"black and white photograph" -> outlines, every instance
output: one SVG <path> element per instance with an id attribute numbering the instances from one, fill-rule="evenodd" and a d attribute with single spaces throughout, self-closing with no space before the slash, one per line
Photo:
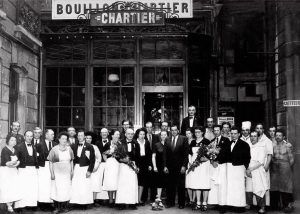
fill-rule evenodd
<path id="1" fill-rule="evenodd" d="M 300 41 L 300 0 L 0 0 L 0 214 L 58 214 L 62 213 L 79 214 L 150 214 L 154 213 L 177 214 L 206 213 L 210 214 L 235 213 L 263 214 L 300 213 L 300 141 Z"/>

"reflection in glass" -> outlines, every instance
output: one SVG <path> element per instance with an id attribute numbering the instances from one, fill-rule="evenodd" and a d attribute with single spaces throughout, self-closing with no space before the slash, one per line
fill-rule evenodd
<path id="1" fill-rule="evenodd" d="M 73 68 L 73 86 L 85 86 L 85 69 L 83 68 Z"/>
<path id="2" fill-rule="evenodd" d="M 85 88 L 81 87 L 79 88 L 73 88 L 73 106 L 84 106 L 85 104 Z"/>
<path id="3" fill-rule="evenodd" d="M 94 126 L 106 126 L 106 118 L 105 120 L 106 112 L 106 108 L 93 108 L 93 114 Z"/>
<path id="4" fill-rule="evenodd" d="M 108 108 L 107 111 L 107 125 L 110 126 L 119 126 L 121 122 L 119 121 L 121 120 L 120 115 L 120 109 L 118 108 Z"/>
<path id="5" fill-rule="evenodd" d="M 121 70 L 122 82 L 122 86 L 133 86 L 134 84 L 134 67 L 122 67 Z"/>
<path id="6" fill-rule="evenodd" d="M 105 86 L 106 84 L 106 68 L 104 67 L 94 67 L 93 70 L 94 71 L 93 76 L 93 85 L 96 86 Z"/>
<path id="7" fill-rule="evenodd" d="M 181 67 L 171 67 L 170 70 L 170 84 L 173 85 L 182 85 L 183 83 L 183 71 Z"/>
<path id="8" fill-rule="evenodd" d="M 133 106 L 134 104 L 134 88 L 132 87 L 123 87 L 122 90 L 122 95 L 121 100 L 122 98 L 122 104 L 120 105 L 125 106 Z"/>
<path id="9" fill-rule="evenodd" d="M 157 41 L 156 46 L 156 58 L 159 59 L 165 59 L 169 58 L 169 51 L 170 51 L 168 47 L 168 41 L 160 40 L 162 41 Z"/>
<path id="10" fill-rule="evenodd" d="M 120 110 L 122 110 L 121 115 L 122 120 L 124 119 L 128 119 L 130 121 L 134 121 L 134 107 L 124 107 Z"/>
<path id="11" fill-rule="evenodd" d="M 71 108 L 59 108 L 59 126 L 67 126 L 71 124 Z"/>
<path id="12" fill-rule="evenodd" d="M 84 126 L 85 120 L 85 109 L 83 108 L 73 108 L 73 114 L 72 112 L 73 120 L 73 125 L 76 126 Z"/>
<path id="13" fill-rule="evenodd" d="M 110 106 L 119 106 L 120 104 L 120 88 L 118 87 L 110 87 L 112 88 L 107 88 L 107 105 Z"/>
<path id="14" fill-rule="evenodd" d="M 59 88 L 59 105 L 62 106 L 70 106 L 71 104 L 71 88 L 64 87 L 60 87 L 62 88 Z"/>
<path id="15" fill-rule="evenodd" d="M 148 40 L 143 40 L 142 43 L 142 57 L 146 59 L 154 59 L 155 57 L 155 42 L 153 39 L 152 41 Z"/>
<path id="16" fill-rule="evenodd" d="M 121 58 L 124 59 L 133 59 L 135 56 L 135 42 L 131 42 L 127 41 L 129 42 L 122 42 L 121 49 Z"/>
<path id="17" fill-rule="evenodd" d="M 102 87 L 97 88 L 99 87 L 95 88 L 94 87 L 94 92 L 93 96 L 94 102 L 94 106 L 105 106 L 106 104 L 106 88 Z"/>
<path id="18" fill-rule="evenodd" d="M 143 67 L 142 74 L 142 84 L 145 85 L 154 85 L 155 83 L 155 68 L 153 67 Z"/>
<path id="19" fill-rule="evenodd" d="M 119 86 L 120 84 L 120 68 L 118 67 L 109 67 L 107 68 L 108 86 Z"/>
<path id="20" fill-rule="evenodd" d="M 59 80 L 60 86 L 71 86 L 72 71 L 71 68 L 65 67 L 61 67 L 59 73 Z"/>
<path id="21" fill-rule="evenodd" d="M 156 70 L 156 82 L 155 80 L 156 85 L 168 85 L 169 83 L 169 71 L 168 67 L 157 67 Z"/>

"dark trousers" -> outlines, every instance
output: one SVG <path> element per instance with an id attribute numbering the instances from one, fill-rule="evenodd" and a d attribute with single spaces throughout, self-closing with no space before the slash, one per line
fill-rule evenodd
<path id="1" fill-rule="evenodd" d="M 167 181 L 166 188 L 167 202 L 166 200 L 167 205 L 172 206 L 176 205 L 175 204 L 176 191 L 178 194 L 178 205 L 180 206 L 184 206 L 185 204 L 185 174 L 180 174 L 180 171 L 176 170 L 177 171 L 172 171 L 170 170 Z"/>
<path id="2" fill-rule="evenodd" d="M 154 181 L 155 177 L 154 176 L 154 172 L 150 171 L 152 172 L 148 172 L 147 176 L 147 180 L 144 186 L 144 187 L 142 195 L 142 201 L 147 203 L 149 194 L 148 190 L 150 189 L 150 201 L 155 201 L 157 193 L 157 189 L 156 189 Z"/>
<path id="3" fill-rule="evenodd" d="M 272 209 L 286 208 L 289 204 L 290 203 L 294 202 L 293 194 L 292 193 L 288 193 L 276 191 L 271 191 L 270 194 L 270 204 Z"/>

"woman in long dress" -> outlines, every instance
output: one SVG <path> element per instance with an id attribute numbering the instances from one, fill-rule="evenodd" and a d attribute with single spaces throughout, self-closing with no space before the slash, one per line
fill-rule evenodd
<path id="1" fill-rule="evenodd" d="M 152 169 L 151 163 L 152 155 L 151 149 L 149 141 L 145 139 L 145 136 L 147 131 L 143 128 L 137 130 L 136 134 L 137 138 L 137 142 L 139 145 L 139 151 L 136 151 L 140 153 L 137 157 L 136 163 L 138 168 L 139 168 L 138 177 L 138 183 L 139 189 L 138 193 L 139 199 L 139 205 L 143 205 L 146 203 L 142 201 L 142 195 L 144 188 L 148 183 L 149 181 L 148 182 L 149 173 Z"/>
<path id="2" fill-rule="evenodd" d="M 186 179 L 187 180 L 186 187 L 187 188 L 193 189 L 196 193 L 197 202 L 194 208 L 195 210 L 199 210 L 206 211 L 207 209 L 208 194 L 210 189 L 210 162 L 208 158 L 203 155 L 199 159 L 200 164 L 195 167 L 193 171 L 187 172 Z M 205 133 L 205 127 L 195 127 L 194 132 L 195 130 L 195 135 L 196 139 L 191 142 L 189 151 L 189 155 L 190 165 L 193 165 L 198 155 L 199 148 L 204 150 L 210 144 L 209 140 L 203 137 Z"/>
<path id="3" fill-rule="evenodd" d="M 1 154 L 0 180 L 0 203 L 6 203 L 8 212 L 13 213 L 14 212 L 13 207 L 13 203 L 21 199 L 21 196 L 19 190 L 20 190 L 18 185 L 20 183 L 18 175 L 18 171 L 17 167 L 20 163 L 17 156 L 16 157 L 16 152 L 14 148 L 17 142 L 16 138 L 14 136 L 8 135 L 6 139 L 6 146 L 2 149 Z"/>
<path id="4" fill-rule="evenodd" d="M 63 211 L 66 212 L 68 211 L 68 203 L 70 199 L 71 195 L 71 182 L 73 175 L 73 163 L 74 155 L 72 149 L 68 145 L 68 133 L 64 132 L 59 133 L 57 138 L 59 142 L 59 144 L 52 148 L 49 154 L 48 159 L 50 163 L 50 170 L 52 182 L 51 193 L 51 199 L 54 200 L 55 208 L 54 213 L 59 213 Z"/>
<path id="5" fill-rule="evenodd" d="M 86 143 L 91 144 L 93 147 L 95 151 L 95 163 L 94 167 L 93 172 L 91 175 L 92 185 L 93 192 L 95 204 L 96 204 L 97 200 L 107 200 L 108 198 L 107 192 L 105 191 L 103 191 L 102 183 L 103 179 L 104 168 L 99 166 L 101 162 L 102 156 L 100 152 L 100 151 L 96 145 L 92 144 L 94 136 L 95 136 L 93 132 L 87 132 L 85 133 L 86 139 Z"/>
<path id="6" fill-rule="evenodd" d="M 109 202 L 109 206 L 112 207 L 114 206 L 116 194 L 118 183 L 119 167 L 119 163 L 116 159 L 114 154 L 116 149 L 120 144 L 119 140 L 120 138 L 120 132 L 116 130 L 112 132 L 112 138 L 110 148 L 111 149 L 103 154 L 102 155 L 105 160 L 106 158 L 104 171 L 103 186 L 103 190 L 107 191 L 108 192 Z"/>
<path id="7" fill-rule="evenodd" d="M 153 145 L 152 164 L 153 164 L 154 176 L 154 182 L 157 189 L 157 194 L 156 199 L 153 205 L 152 206 L 154 210 L 160 210 L 164 208 L 164 206 L 161 199 L 162 188 L 165 188 L 166 184 L 166 173 L 165 175 L 164 170 L 166 167 L 166 151 L 165 144 L 167 137 L 167 132 L 165 131 L 161 131 L 160 136 L 160 141 Z"/>
<path id="8" fill-rule="evenodd" d="M 196 196 L 194 191 L 192 190 L 194 189 L 187 188 L 187 190 L 189 198 L 189 203 L 186 205 L 190 207 L 194 206 L 195 200 L 195 196 Z M 185 134 L 188 139 L 189 146 L 191 143 L 194 139 L 194 134 L 192 129 L 191 128 L 187 128 L 186 132 L 185 133 Z M 188 180 L 190 177 L 191 176 L 186 176 L 186 185 L 187 187 L 190 181 Z M 190 160 L 189 163 L 191 162 Z"/>

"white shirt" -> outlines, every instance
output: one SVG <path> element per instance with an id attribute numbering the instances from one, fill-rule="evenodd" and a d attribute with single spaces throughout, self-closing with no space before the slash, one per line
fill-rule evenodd
<path id="1" fill-rule="evenodd" d="M 29 156 L 33 156 L 33 147 L 32 149 L 33 144 L 32 146 L 28 146 L 27 143 L 28 142 L 25 142 L 26 146 Z"/>
<path id="2" fill-rule="evenodd" d="M 221 135 L 218 137 L 216 137 L 215 142 L 217 146 L 217 143 L 220 144 L 220 140 L 222 136 Z"/>
<path id="3" fill-rule="evenodd" d="M 232 141 L 231 148 L 231 152 L 236 144 L 237 140 L 236 139 L 233 143 Z"/>
<path id="4" fill-rule="evenodd" d="M 81 154 L 85 143 L 83 142 L 82 146 L 79 145 L 81 145 L 80 142 L 77 150 L 77 156 L 80 157 L 81 157 Z"/>
<path id="5" fill-rule="evenodd" d="M 191 119 L 190 117 L 189 120 L 190 127 L 193 127 L 194 119 L 194 115 Z"/>
<path id="6" fill-rule="evenodd" d="M 102 139 L 102 143 L 104 147 L 109 141 L 107 140 L 109 139 Z M 106 142 L 105 143 L 105 141 L 106 141 Z"/>
<path id="7" fill-rule="evenodd" d="M 132 141 L 128 142 L 127 140 L 127 146 L 128 152 L 131 152 L 132 150 Z"/>
<path id="8" fill-rule="evenodd" d="M 40 139 L 34 139 L 34 145 L 36 145 L 40 143 Z"/>
<path id="9" fill-rule="evenodd" d="M 139 139 L 137 140 L 140 146 L 140 156 L 145 156 L 145 139 L 144 141 L 140 141 Z"/>
<path id="10" fill-rule="evenodd" d="M 69 142 L 72 144 L 76 143 L 75 142 L 75 138 L 69 138 Z"/>
<path id="11" fill-rule="evenodd" d="M 242 135 L 241 140 L 242 140 L 248 143 L 249 146 L 251 147 L 252 144 L 250 139 L 250 135 L 249 135 L 246 137 Z"/>
<path id="12" fill-rule="evenodd" d="M 178 134 L 175 138 L 174 146 L 173 144 L 174 136 L 172 136 L 172 144 L 175 149 L 178 138 Z"/>
<path id="13" fill-rule="evenodd" d="M 49 152 L 50 142 L 49 140 L 45 140 L 47 148 L 48 148 L 48 150 Z"/>

